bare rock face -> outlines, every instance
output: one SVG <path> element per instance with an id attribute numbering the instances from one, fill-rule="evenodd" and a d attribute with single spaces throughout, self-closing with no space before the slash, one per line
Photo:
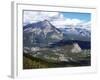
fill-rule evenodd
<path id="1" fill-rule="evenodd" d="M 48 46 L 49 43 L 57 42 L 63 39 L 63 33 L 49 22 L 50 21 L 44 20 L 46 21 L 42 21 L 35 23 L 27 25 L 23 28 L 24 32 L 23 33 L 23 40 L 25 48 L 27 45 L 28 47 L 39 46 L 40 47 L 41 45 L 41 47 L 45 46 L 43 47 Z"/>
<path id="2" fill-rule="evenodd" d="M 73 47 L 71 51 L 73 53 L 78 53 L 82 51 L 82 50 L 78 44 L 76 42 L 75 44 L 74 42 Z"/>

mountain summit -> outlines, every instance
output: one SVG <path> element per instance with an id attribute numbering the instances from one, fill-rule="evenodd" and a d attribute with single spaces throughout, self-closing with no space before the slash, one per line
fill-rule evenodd
<path id="1" fill-rule="evenodd" d="M 43 47 L 47 46 L 52 43 L 57 42 L 58 42 L 58 41 L 63 39 L 63 33 L 49 22 L 48 20 L 43 20 L 45 21 L 41 21 L 36 23 L 29 24 L 23 27 L 23 29 L 24 33 L 23 31 L 24 45 L 27 46 L 31 46 L 29 45 L 33 46 L 36 46 Z"/>

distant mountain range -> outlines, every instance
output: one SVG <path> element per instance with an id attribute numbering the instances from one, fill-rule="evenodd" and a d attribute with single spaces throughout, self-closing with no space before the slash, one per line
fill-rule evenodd
<path id="1" fill-rule="evenodd" d="M 91 39 L 91 32 L 89 30 L 81 28 L 82 27 L 78 28 L 80 27 L 70 28 L 72 27 L 68 28 L 59 28 L 59 30 L 61 30 L 63 34 L 65 39 L 68 40 L 73 40 L 86 41 L 90 41 Z"/>
<path id="2" fill-rule="evenodd" d="M 89 42 L 90 44 L 91 40 L 90 42 L 91 38 L 91 34 L 90 31 L 82 28 L 77 27 L 75 28 L 70 28 L 72 27 L 68 28 L 67 27 L 65 28 L 57 28 L 51 24 L 48 20 L 43 20 L 45 21 L 41 21 L 36 23 L 29 24 L 23 27 L 23 36 L 24 46 L 31 46 L 29 47 L 34 46 L 38 46 L 42 47 L 51 46 L 48 44 L 54 44 L 62 41 L 62 40 L 66 42 L 66 41 L 70 42 L 69 41 L 77 42 L 81 41 L 82 42 Z"/>

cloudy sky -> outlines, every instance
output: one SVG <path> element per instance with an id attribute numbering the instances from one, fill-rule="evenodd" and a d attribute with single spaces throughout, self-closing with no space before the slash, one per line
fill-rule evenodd
<path id="1" fill-rule="evenodd" d="M 89 13 L 84 13 L 70 12 L 52 12 L 38 11 L 24 11 L 23 14 L 23 24 L 26 25 L 30 23 L 35 23 L 39 21 L 48 20 L 49 21 L 54 25 L 59 28 L 62 27 L 66 27 L 68 25 L 75 25 L 73 26 L 78 25 L 90 25 L 91 19 L 91 14 Z"/>

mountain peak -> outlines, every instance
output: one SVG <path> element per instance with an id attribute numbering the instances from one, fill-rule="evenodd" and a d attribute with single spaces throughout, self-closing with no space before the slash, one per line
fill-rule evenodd
<path id="1" fill-rule="evenodd" d="M 46 19 L 43 21 L 48 22 L 50 22 Z"/>

